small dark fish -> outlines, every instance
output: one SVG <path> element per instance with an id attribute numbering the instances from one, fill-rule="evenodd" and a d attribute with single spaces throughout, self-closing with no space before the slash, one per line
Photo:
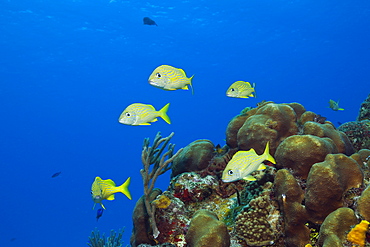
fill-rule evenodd
<path id="1" fill-rule="evenodd" d="M 314 122 L 321 123 L 319 124 L 324 124 L 327 118 L 322 116 L 318 114 L 317 113 L 314 117 Z"/>
<path id="2" fill-rule="evenodd" d="M 97 222 L 99 218 L 102 217 L 104 209 L 103 208 L 99 208 L 97 211 L 97 217 L 96 215 Z"/>
<path id="3" fill-rule="evenodd" d="M 154 21 L 148 17 L 144 17 L 143 20 L 144 25 L 154 25 L 158 26 L 155 21 Z"/>
<path id="4" fill-rule="evenodd" d="M 62 172 L 57 172 L 55 173 L 50 177 L 54 178 L 60 175 L 61 173 Z"/>

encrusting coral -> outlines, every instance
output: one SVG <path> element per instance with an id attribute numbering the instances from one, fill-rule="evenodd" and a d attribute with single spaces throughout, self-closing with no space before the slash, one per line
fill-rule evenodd
<path id="1" fill-rule="evenodd" d="M 348 234 L 347 236 L 347 240 L 361 247 L 363 247 L 365 246 L 366 234 L 367 231 L 370 223 L 368 221 L 364 220 L 363 220 L 353 228 L 351 230 Z"/>

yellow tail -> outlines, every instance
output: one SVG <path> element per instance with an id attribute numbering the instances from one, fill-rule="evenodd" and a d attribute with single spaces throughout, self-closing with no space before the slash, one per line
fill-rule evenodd
<path id="1" fill-rule="evenodd" d="M 122 185 L 118 187 L 118 191 L 122 193 L 127 196 L 131 201 L 132 198 L 130 192 L 128 189 L 129 183 L 130 185 L 130 176 Z"/>
<path id="2" fill-rule="evenodd" d="M 270 155 L 269 150 L 269 142 L 267 142 L 264 153 L 263 154 L 265 158 L 265 160 L 267 160 L 274 164 L 276 164 L 276 162 L 274 158 Z"/>
<path id="3" fill-rule="evenodd" d="M 160 115 L 159 115 L 166 123 L 171 124 L 171 121 L 168 115 L 167 114 L 167 113 L 170 103 L 169 103 L 165 105 L 159 112 Z"/>

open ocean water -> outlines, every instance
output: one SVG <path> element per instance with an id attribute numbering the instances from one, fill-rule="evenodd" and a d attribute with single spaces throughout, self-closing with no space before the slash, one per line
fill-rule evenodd
<path id="1" fill-rule="evenodd" d="M 176 144 L 176 150 L 198 139 L 209 139 L 215 144 L 225 145 L 225 131 L 229 120 L 247 106 L 253 106 L 265 99 L 280 103 L 297 102 L 303 104 L 306 109 L 325 116 L 336 125 L 356 119 L 360 105 L 370 92 L 370 1 L 327 0 L 323 1 L 293 0 L 188 0 L 184 1 L 58 0 L 0 0 L 0 174 L 2 188 L 0 208 L 0 247 L 48 247 L 85 246 L 91 232 L 95 227 L 109 235 L 109 230 L 125 227 L 124 245 L 129 244 L 132 227 L 132 211 L 137 200 L 144 192 L 139 171 L 142 167 L 140 154 L 144 137 L 153 138 L 159 130 L 164 137 L 175 131 L 171 142 Z M 113 179 L 119 185 L 131 176 L 130 190 L 133 197 L 131 202 L 123 194 L 116 195 L 116 200 L 103 203 L 107 209 L 97 223 L 90 192 L 91 185 L 96 176 Z M 158 109 L 171 102 L 168 114 L 173 122 L 170 126 L 161 119 L 150 126 L 128 126 L 118 123 L 118 117 L 128 105 L 137 102 L 151 104 Z M 147 81 L 152 71 L 163 63 L 184 69 L 189 77 L 193 75 L 194 95 L 185 90 L 165 91 L 149 85 Z M 256 84 L 257 98 L 242 99 L 228 98 L 225 93 L 230 84 L 239 79 Z M 169 180 L 169 172 L 159 178 L 156 187 L 166 190 Z M 328 106 L 329 99 L 338 100 L 345 111 L 332 111 Z M 143 25 L 143 17 L 151 17 L 159 26 Z M 51 178 L 53 174 L 60 171 L 59 177 Z"/>

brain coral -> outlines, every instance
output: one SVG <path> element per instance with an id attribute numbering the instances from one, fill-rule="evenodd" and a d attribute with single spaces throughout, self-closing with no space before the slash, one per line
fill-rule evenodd
<path id="1" fill-rule="evenodd" d="M 353 210 L 352 209 L 343 207 L 344 208 L 339 208 L 329 214 L 321 225 L 318 242 L 319 246 L 328 247 L 342 247 L 342 244 L 346 237 L 346 232 L 348 232 L 351 225 L 357 224 L 357 219 Z"/>
<path id="2" fill-rule="evenodd" d="M 230 237 L 226 226 L 223 222 L 219 221 L 215 213 L 207 210 L 201 210 L 197 211 L 192 218 L 190 224 L 188 232 L 186 235 L 186 239 L 188 246 L 197 247 L 226 247 L 230 246 Z"/>
<path id="3" fill-rule="evenodd" d="M 326 216 L 338 208 L 343 207 L 343 194 L 351 188 L 357 188 L 361 186 L 363 181 L 363 173 L 358 163 L 353 159 L 343 154 L 328 154 L 323 162 L 314 164 L 309 173 L 307 180 L 307 187 L 305 197 L 305 205 L 311 221 L 315 223 L 322 223 Z"/>
<path id="4" fill-rule="evenodd" d="M 303 133 L 320 137 L 327 137 L 333 140 L 336 146 L 337 146 L 338 152 L 343 153 L 347 155 L 350 155 L 354 153 L 354 150 L 349 139 L 348 138 L 344 133 L 335 129 L 334 127 L 330 122 L 328 123 L 321 124 L 316 122 L 308 121 L 303 126 Z"/>
<path id="5" fill-rule="evenodd" d="M 207 167 L 210 161 L 214 155 L 214 145 L 211 141 L 207 140 L 196 140 L 185 147 L 181 153 L 174 159 L 172 167 L 172 172 L 171 177 L 174 177 L 184 172 L 193 171 L 198 171 L 203 169 Z"/>
<path id="6" fill-rule="evenodd" d="M 289 168 L 293 171 L 293 175 L 306 179 L 309 171 L 312 165 L 316 163 L 324 161 L 327 154 L 332 153 L 337 153 L 338 151 L 336 146 L 333 141 L 329 138 L 320 138 L 316 136 L 310 135 L 294 135 L 285 139 L 278 147 L 275 154 L 275 159 L 277 163 L 277 168 Z"/>

